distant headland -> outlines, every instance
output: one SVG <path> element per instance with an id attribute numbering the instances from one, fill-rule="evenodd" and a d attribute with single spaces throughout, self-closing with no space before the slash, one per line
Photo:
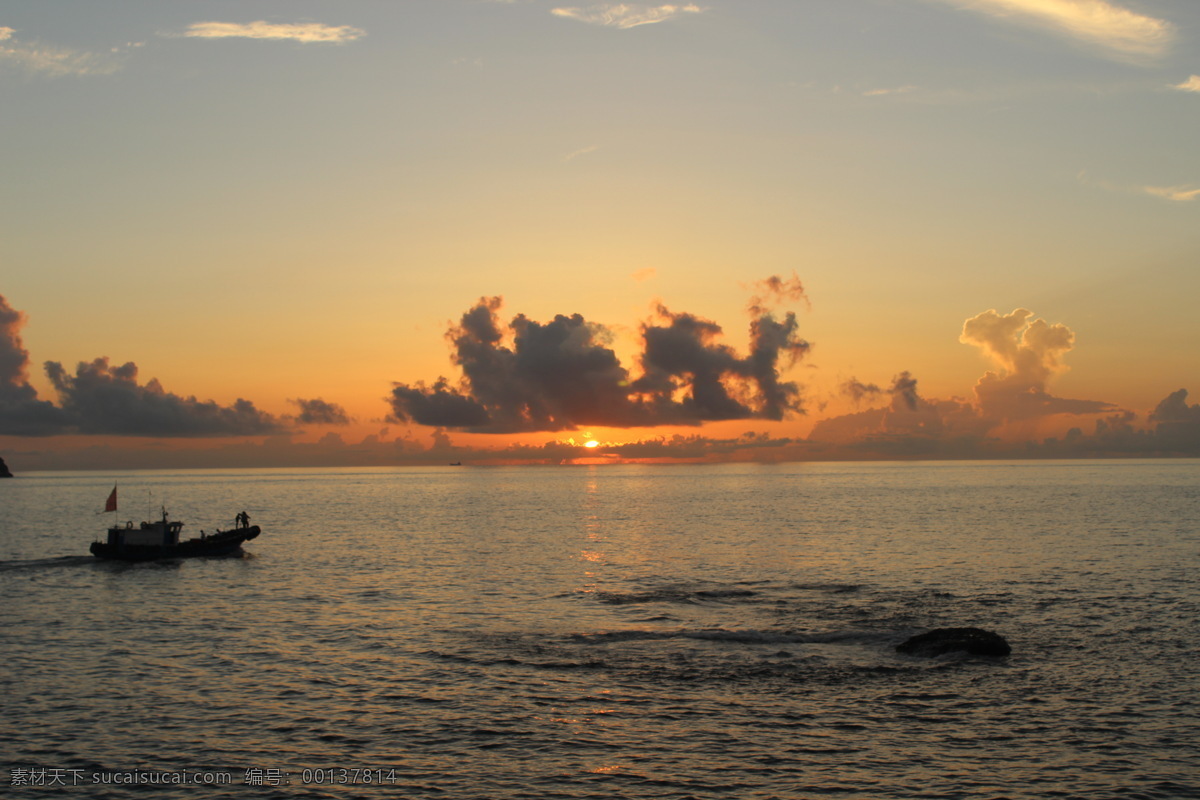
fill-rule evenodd
<path id="1" fill-rule="evenodd" d="M 12 473 L 9 470 L 4 462 L 3 458 L 0 458 L 0 478 L 9 478 L 13 477 Z"/>

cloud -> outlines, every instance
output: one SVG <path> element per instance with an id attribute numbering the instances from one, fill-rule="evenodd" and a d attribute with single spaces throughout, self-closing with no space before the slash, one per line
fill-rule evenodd
<path id="1" fill-rule="evenodd" d="M 842 393 L 852 398 L 856 404 L 861 403 L 865 398 L 878 396 L 882 391 L 876 384 L 866 384 L 861 382 L 856 378 L 853 377 L 843 383 L 839 388 Z"/>
<path id="2" fill-rule="evenodd" d="M 900 87 L 890 88 L 880 88 L 864 91 L 862 94 L 867 97 L 892 95 L 895 94 L 904 94 L 914 91 L 918 88 L 914 85 L 905 85 Z"/>
<path id="3" fill-rule="evenodd" d="M 1200 426 L 1200 404 L 1188 405 L 1186 401 L 1188 394 L 1187 389 L 1181 389 L 1170 394 L 1159 403 L 1149 417 L 1150 421 L 1158 423 L 1186 423 Z"/>
<path id="4" fill-rule="evenodd" d="M 656 269 L 652 267 L 648 267 L 636 271 L 630 275 L 637 282 L 641 283 L 656 277 Z"/>
<path id="5" fill-rule="evenodd" d="M 319 398 L 313 399 L 292 399 L 288 401 L 300 408 L 300 412 L 295 418 L 299 424 L 345 425 L 350 424 L 350 419 L 344 408 L 337 404 L 327 402 Z"/>
<path id="6" fill-rule="evenodd" d="M 801 410 L 799 386 L 781 379 L 781 361 L 788 367 L 808 352 L 809 344 L 799 338 L 796 316 L 789 312 L 781 320 L 765 311 L 750 320 L 751 353 L 743 357 L 718 341 L 723 330 L 714 322 L 658 305 L 655 318 L 641 325 L 642 352 L 638 359 L 643 374 L 635 380 L 608 345 L 613 337 L 607 327 L 585 320 L 580 314 L 558 316 L 544 324 L 519 314 L 506 326 L 499 321 L 500 297 L 482 298 L 446 334 L 454 350 L 453 361 L 462 371 L 462 381 L 454 387 L 444 376 L 431 385 L 397 383 L 389 400 L 396 421 L 490 433 L 568 430 L 583 426 L 632 427 L 666 424 L 700 424 L 707 421 L 752 418 L 778 419 Z"/>
<path id="7" fill-rule="evenodd" d="M 26 321 L 25 315 L 10 306 L 4 297 L 0 295 L 0 435 L 29 436 L 51 435 L 62 431 L 66 423 L 66 416 L 50 402 L 38 399 L 37 392 L 28 382 L 29 355 L 20 336 L 20 331 Z"/>
<path id="8" fill-rule="evenodd" d="M 781 305 L 804 301 L 807 308 L 811 309 L 811 303 L 798 276 L 793 272 L 791 278 L 785 279 L 776 275 L 755 283 L 752 288 L 756 292 L 749 301 L 748 310 L 754 316 L 760 316 Z"/>
<path id="9" fill-rule="evenodd" d="M 243 38 L 265 40 L 287 40 L 305 43 L 326 43 L 341 44 L 359 39 L 366 34 L 364 30 L 347 25 L 333 26 L 316 23 L 271 23 L 262 20 L 248 23 L 200 22 L 189 25 L 183 37 L 216 39 L 225 38 Z"/>
<path id="10" fill-rule="evenodd" d="M 558 16 L 596 25 L 626 29 L 666 21 L 687 13 L 701 13 L 701 8 L 693 4 L 680 5 L 676 4 L 665 4 L 656 6 L 637 4 L 617 3 L 615 4 L 601 4 L 584 7 L 565 7 L 552 9 L 551 13 Z"/>
<path id="11" fill-rule="evenodd" d="M 1148 194 L 1177 202 L 1190 202 L 1200 197 L 1200 188 L 1194 188 L 1189 185 L 1179 185 L 1181 186 L 1162 187 L 1148 186 L 1142 187 L 1143 191 Z"/>
<path id="12" fill-rule="evenodd" d="M 1158 56 L 1166 52 L 1174 37 L 1175 28 L 1170 22 L 1134 12 L 1106 0 L 941 0 L 963 7 L 974 9 L 997 18 L 1047 29 L 1086 43 L 1096 45 L 1121 56 L 1132 57 Z"/>
<path id="13" fill-rule="evenodd" d="M 6 64 L 28 73 L 51 77 L 109 75 L 119 70 L 123 63 L 123 50 L 116 49 L 108 53 L 95 53 L 39 43 L 18 40 L 15 36 L 16 30 L 10 27 L 0 27 L 0 65 Z"/>
<path id="14" fill-rule="evenodd" d="M 1179 389 L 1166 397 L 1156 407 L 1149 417 L 1149 421 L 1156 423 L 1156 439 L 1161 442 L 1170 442 L 1174 445 L 1188 447 L 1194 452 L 1200 453 L 1200 404 L 1187 405 L 1187 389 Z"/>
<path id="15" fill-rule="evenodd" d="M 982 375 L 975 387 L 973 403 L 960 398 L 924 399 L 918 392 L 918 381 L 907 370 L 896 375 L 887 389 L 852 378 L 842 385 L 842 392 L 859 403 L 887 395 L 888 405 L 818 421 L 810 435 L 810 441 L 836 444 L 865 456 L 905 457 L 916 456 L 970 457 L 1036 455 L 1013 449 L 1013 435 L 1036 430 L 1038 422 L 1055 416 L 1123 413 L 1108 402 L 1059 398 L 1046 391 L 1049 380 L 1067 370 L 1061 359 L 1074 347 L 1074 333 L 1063 324 L 1050 325 L 1023 308 L 1004 315 L 990 309 L 965 321 L 959 341 L 978 347 L 996 368 Z M 1052 450 L 1056 457 L 1063 455 L 1061 442 Z"/>
<path id="16" fill-rule="evenodd" d="M 1187 184 L 1171 186 L 1142 186 L 1118 185 L 1108 181 L 1091 177 L 1086 171 L 1080 171 L 1076 176 L 1078 181 L 1084 186 L 1095 187 L 1110 192 L 1119 193 L 1149 195 L 1177 202 L 1190 202 L 1200 197 L 1200 188 Z"/>
<path id="17" fill-rule="evenodd" d="M 596 145 L 591 145 L 575 150 L 563 157 L 563 161 L 571 161 L 577 158 L 594 152 L 600 148 Z"/>
<path id="18" fill-rule="evenodd" d="M 1183 91 L 1200 93 L 1200 75 L 1191 75 L 1188 79 L 1178 84 L 1172 85 L 1172 88 Z"/>
<path id="19" fill-rule="evenodd" d="M 977 346 L 1000 368 L 998 372 L 988 371 L 976 384 L 975 393 L 980 412 L 985 417 L 1008 421 L 1059 413 L 1084 414 L 1110 410 L 1113 406 L 1105 402 L 1056 398 L 1045 391 L 1046 383 L 1051 377 L 1066 371 L 1061 358 L 1074 347 L 1074 333 L 1063 324 L 1050 325 L 1041 319 L 1030 321 L 1033 313 L 1023 308 L 1002 316 L 991 309 L 965 321 L 959 341 Z"/>
<path id="20" fill-rule="evenodd" d="M 73 427 L 83 434 L 178 437 L 258 435 L 282 430 L 280 423 L 272 416 L 258 410 L 250 401 L 239 399 L 231 406 L 221 406 L 211 401 L 199 401 L 194 397 L 185 398 L 165 391 L 155 378 L 142 386 L 137 383 L 137 367 L 132 361 L 119 367 L 110 367 L 108 358 L 98 358 L 89 363 L 80 362 L 73 377 L 57 362 L 46 362 L 45 371 L 59 395 L 61 407 Z"/>

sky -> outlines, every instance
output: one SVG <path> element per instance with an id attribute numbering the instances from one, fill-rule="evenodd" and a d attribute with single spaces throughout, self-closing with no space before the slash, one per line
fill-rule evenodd
<path id="1" fill-rule="evenodd" d="M 0 2 L 0 131 L 6 157 L 0 192 L 0 453 L 13 469 L 492 463 L 1200 455 L 1200 147 L 1200 5 L 1191 0 L 720 0 L 702 3 L 579 3 L 533 0 L 50 2 Z"/>

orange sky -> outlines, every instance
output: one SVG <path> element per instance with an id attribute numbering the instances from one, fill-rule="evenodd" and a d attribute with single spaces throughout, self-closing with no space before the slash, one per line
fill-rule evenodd
<path id="1" fill-rule="evenodd" d="M 34 3 L 0 14 L 0 90 L 13 162 L 2 188 L 0 454 L 34 469 L 106 464 L 403 463 L 492 458 L 479 450 L 552 443 L 587 427 L 617 455 L 663 449 L 697 458 L 924 457 L 1035 454 L 1194 454 L 1195 404 L 1178 390 L 1198 391 L 1200 158 L 1193 139 L 1200 117 L 1200 5 L 1169 0 L 984 0 L 797 4 L 780 0 L 704 4 L 520 2 L 344 3 L 298 15 L 294 4 L 268 0 L 215 20 L 185 3 L 130 11 L 84 4 L 66 18 Z M 489 377 L 465 380 L 447 334 L 481 298 L 500 297 Z M 416 404 L 439 377 L 481 425 L 428 425 L 389 402 L 398 383 Z M 772 296 L 769 312 L 790 332 L 755 355 L 748 306 L 770 276 L 802 282 L 805 296 Z M 520 317 L 544 330 L 560 315 L 584 321 L 558 355 L 518 348 L 510 324 Z M 713 331 L 697 350 L 678 329 L 662 333 L 648 374 L 646 330 L 668 328 L 658 306 Z M 963 340 L 964 324 L 993 309 L 991 332 Z M 613 370 L 641 388 L 624 394 Z M 494 456 L 533 460 L 536 449 Z M 603 411 L 582 412 L 590 391 Z"/>

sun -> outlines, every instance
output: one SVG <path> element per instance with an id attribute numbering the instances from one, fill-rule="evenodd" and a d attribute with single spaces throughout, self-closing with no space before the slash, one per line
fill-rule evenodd
<path id="1" fill-rule="evenodd" d="M 599 446 L 599 442 L 593 439 L 585 442 L 584 446 L 588 448 L 595 448 Z"/>

